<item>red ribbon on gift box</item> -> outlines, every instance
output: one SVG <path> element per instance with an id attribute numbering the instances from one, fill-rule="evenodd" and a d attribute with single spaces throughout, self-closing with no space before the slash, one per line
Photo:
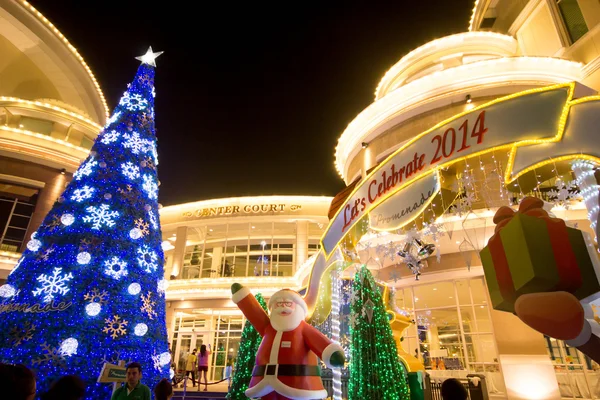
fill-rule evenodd
<path id="1" fill-rule="evenodd" d="M 550 217 L 543 208 L 544 202 L 540 199 L 533 197 L 526 197 L 520 204 L 517 212 L 506 206 L 501 207 L 494 216 L 493 221 L 496 225 L 494 234 L 487 244 L 494 262 L 494 267 L 501 294 L 506 299 L 516 299 L 516 294 L 508 263 L 499 233 L 512 219 L 518 213 L 534 217 L 540 218 L 546 222 L 550 238 L 551 246 L 560 280 L 558 285 L 551 290 L 573 292 L 582 286 L 582 279 L 576 257 L 569 240 L 565 222 L 561 219 Z"/>

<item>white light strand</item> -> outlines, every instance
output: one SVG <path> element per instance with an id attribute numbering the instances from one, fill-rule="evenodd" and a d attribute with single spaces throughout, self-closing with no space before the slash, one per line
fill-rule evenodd
<path id="1" fill-rule="evenodd" d="M 332 299 L 332 307 L 331 312 L 332 320 L 332 341 L 336 344 L 340 345 L 340 299 L 341 281 L 339 278 L 339 273 L 337 269 L 333 269 L 331 283 L 332 287 L 331 291 Z M 333 400 L 342 400 L 342 395 L 341 368 L 332 368 L 333 378 Z"/>
<path id="2" fill-rule="evenodd" d="M 583 160 L 576 160 L 572 163 L 572 167 L 575 174 L 577 184 L 580 189 L 581 193 L 580 193 L 584 200 L 584 203 L 588 211 L 588 218 L 590 221 L 592 230 L 596 231 L 598 216 L 600 210 L 599 199 L 599 193 L 600 187 L 597 182 L 594 174 L 596 166 L 594 163 Z M 597 236 L 594 240 L 598 241 Z"/>

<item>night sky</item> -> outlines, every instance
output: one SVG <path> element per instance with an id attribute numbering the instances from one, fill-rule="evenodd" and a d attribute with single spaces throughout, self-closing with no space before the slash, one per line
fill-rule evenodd
<path id="1" fill-rule="evenodd" d="M 334 195 L 345 186 L 334 168 L 334 151 L 337 140 L 349 122 L 374 99 L 374 90 L 386 71 L 407 52 L 433 39 L 467 30 L 474 0 L 364 1 L 240 2 L 161 1 L 154 7 L 151 2 L 132 1 L 30 0 L 54 24 L 78 50 L 92 69 L 112 109 L 134 76 L 139 63 L 134 57 L 144 54 L 150 44 L 154 51 L 166 51 L 157 61 L 156 90 L 156 116 L 159 158 L 160 202 L 164 205 L 222 197 L 256 195 Z"/>

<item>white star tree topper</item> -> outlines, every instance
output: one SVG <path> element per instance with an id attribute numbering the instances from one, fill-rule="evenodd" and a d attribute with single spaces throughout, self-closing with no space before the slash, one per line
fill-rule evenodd
<path id="1" fill-rule="evenodd" d="M 145 54 L 135 58 L 138 60 L 142 62 L 151 66 L 156 67 L 155 59 L 160 56 L 163 52 L 163 51 L 158 52 L 154 52 L 152 51 L 152 47 L 150 46 Z"/>

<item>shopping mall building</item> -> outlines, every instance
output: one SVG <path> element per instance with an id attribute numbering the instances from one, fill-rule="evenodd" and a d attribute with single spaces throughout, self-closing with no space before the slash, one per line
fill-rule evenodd
<path id="1" fill-rule="evenodd" d="M 229 285 L 237 281 L 268 297 L 284 286 L 306 291 L 313 308 L 319 301 L 319 279 L 333 262 L 343 261 L 349 276 L 355 264 L 367 264 L 379 281 L 393 289 L 393 308 L 415 322 L 404 331 L 403 352 L 416 358 L 433 378 L 462 377 L 475 373 L 485 375 L 488 391 L 493 398 L 525 399 L 600 398 L 600 367 L 574 348 L 531 330 L 510 313 L 493 310 L 479 254 L 495 230 L 492 218 L 498 207 L 518 202 L 526 192 L 547 200 L 555 215 L 592 234 L 585 204 L 576 193 L 573 151 L 586 160 L 599 159 L 600 153 L 584 157 L 581 141 L 567 149 L 545 143 L 541 150 L 520 149 L 501 141 L 521 128 L 510 123 L 532 117 L 532 124 L 547 120 L 562 134 L 569 106 L 600 91 L 600 2 L 583 0 L 477 0 L 466 32 L 437 39 L 412 50 L 387 71 L 375 89 L 374 100 L 341 132 L 333 161 L 347 188 L 334 197 L 272 196 L 215 199 L 164 207 L 161 211 L 167 278 L 167 326 L 173 354 L 179 366 L 190 349 L 209 342 L 215 351 L 210 364 L 209 380 L 221 379 L 227 366 L 235 360 L 245 319 L 230 300 Z M 6 273 L 16 261 L 25 233 L 35 228 L 89 148 L 107 113 L 102 94 L 89 68 L 68 42 L 44 17 L 30 9 L 26 2 L 0 1 L 0 39 L 1 63 L 9 63 L 0 74 L 0 199 L 7 208 L 0 215 L 0 262 Z M 410 240 L 432 255 L 415 263 L 396 255 Z M 424 140 L 435 148 L 430 157 L 418 147 Z M 529 127 L 527 141 L 543 143 Z M 27 43 L 37 36 L 35 52 Z"/>

